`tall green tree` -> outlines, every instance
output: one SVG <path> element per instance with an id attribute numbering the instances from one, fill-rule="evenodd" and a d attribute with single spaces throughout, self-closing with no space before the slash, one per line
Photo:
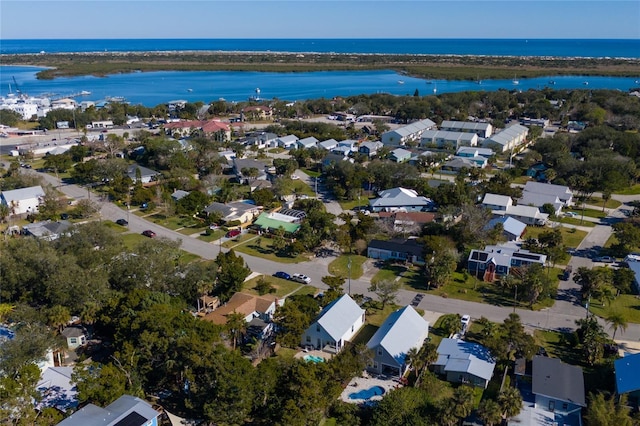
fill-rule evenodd
<path id="1" fill-rule="evenodd" d="M 626 403 L 627 397 L 623 394 L 617 404 L 614 396 L 607 397 L 603 392 L 589 393 L 589 403 L 586 411 L 585 418 L 587 426 L 630 426 L 634 425 L 633 421 Z"/>
<path id="2" fill-rule="evenodd" d="M 400 289 L 401 285 L 400 281 L 388 280 L 381 280 L 376 282 L 372 282 L 368 290 L 376 294 L 378 297 L 382 305 L 382 310 L 387 305 L 395 302 L 397 294 Z"/>

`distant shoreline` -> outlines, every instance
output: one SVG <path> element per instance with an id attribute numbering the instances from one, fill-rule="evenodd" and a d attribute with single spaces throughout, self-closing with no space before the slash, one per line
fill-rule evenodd
<path id="1" fill-rule="evenodd" d="M 529 78 L 553 75 L 613 76 L 620 77 L 640 77 L 640 58 L 604 58 L 473 55 L 448 54 L 444 55 L 424 54 L 376 53 L 320 53 L 308 52 L 216 51 L 190 50 L 178 51 L 166 50 L 162 51 L 93 52 L 23 54 L 2 54 L 0 58 L 3 65 L 39 66 L 49 68 L 38 72 L 37 79 L 51 79 L 86 75 L 103 76 L 122 73 L 164 71 L 255 71 L 288 73 L 295 72 L 373 70 L 387 69 L 418 78 L 458 80 Z"/>

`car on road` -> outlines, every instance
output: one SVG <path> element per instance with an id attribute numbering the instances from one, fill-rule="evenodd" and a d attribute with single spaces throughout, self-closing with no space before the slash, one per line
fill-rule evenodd
<path id="1" fill-rule="evenodd" d="M 291 276 L 291 280 L 297 282 L 305 284 L 310 284 L 311 280 L 312 279 L 307 276 L 302 274 L 296 273 Z"/>
<path id="2" fill-rule="evenodd" d="M 115 223 L 121 226 L 128 226 L 128 221 L 124 219 L 117 219 Z"/>
<path id="3" fill-rule="evenodd" d="M 233 238 L 240 235 L 242 231 L 235 229 L 227 232 L 226 237 L 227 238 Z"/>
<path id="4" fill-rule="evenodd" d="M 156 233 L 154 231 L 150 230 L 146 230 L 142 232 L 142 236 L 143 235 L 150 238 L 154 238 L 156 235 Z"/>
<path id="5" fill-rule="evenodd" d="M 564 215 L 565 217 L 569 217 L 573 218 L 578 217 L 578 214 L 575 212 L 571 212 L 572 211 L 568 212 L 565 212 Z"/>
<path id="6" fill-rule="evenodd" d="M 287 280 L 291 280 L 291 275 L 287 273 L 282 271 L 279 271 L 275 273 L 274 272 L 273 276 L 279 278 Z"/>
<path id="7" fill-rule="evenodd" d="M 610 263 L 614 263 L 616 262 L 615 258 L 614 258 L 610 256 L 600 256 L 593 259 L 595 262 Z"/>

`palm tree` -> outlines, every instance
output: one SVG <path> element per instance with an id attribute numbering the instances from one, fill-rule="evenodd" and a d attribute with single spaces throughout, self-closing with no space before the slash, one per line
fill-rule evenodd
<path id="1" fill-rule="evenodd" d="M 519 390 L 514 387 L 508 387 L 499 393 L 498 399 L 498 403 L 501 409 L 504 416 L 508 419 L 515 416 L 519 414 L 522 409 L 522 397 Z"/>
<path id="2" fill-rule="evenodd" d="M 455 333 L 459 331 L 461 326 L 461 316 L 458 314 L 451 314 L 445 316 L 440 324 L 440 328 L 446 332 L 448 336 Z"/>
<path id="3" fill-rule="evenodd" d="M 226 325 L 231 337 L 233 349 L 235 350 L 237 344 L 243 334 L 246 330 L 246 322 L 243 314 L 234 311 L 234 312 L 227 316 L 227 323 Z"/>
<path id="4" fill-rule="evenodd" d="M 6 303 L 0 303 L 0 323 L 2 323 L 8 316 L 13 310 L 16 306 Z"/>
<path id="5" fill-rule="evenodd" d="M 613 339 L 615 340 L 616 333 L 619 329 L 623 332 L 627 330 L 628 324 L 627 320 L 624 315 L 617 311 L 613 311 L 604 319 L 610 326 L 613 330 Z"/>
<path id="6" fill-rule="evenodd" d="M 48 310 L 47 315 L 47 321 L 48 325 L 54 327 L 58 330 L 59 334 L 68 322 L 71 316 L 69 311 L 65 306 L 55 305 Z"/>
<path id="7" fill-rule="evenodd" d="M 491 399 L 484 399 L 480 404 L 478 410 L 478 416 L 483 422 L 487 426 L 491 426 L 500 423 L 502 419 L 502 411 L 500 405 L 495 401 Z"/>

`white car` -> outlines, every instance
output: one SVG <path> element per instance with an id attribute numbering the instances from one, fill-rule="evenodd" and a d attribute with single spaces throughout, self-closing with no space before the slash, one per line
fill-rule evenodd
<path id="1" fill-rule="evenodd" d="M 302 274 L 296 273 L 292 275 L 291 280 L 294 281 L 305 284 L 310 284 L 311 280 L 312 279 L 307 276 Z"/>
<path id="2" fill-rule="evenodd" d="M 571 212 L 572 211 L 568 212 L 565 212 L 564 215 L 565 217 L 569 217 L 573 218 L 578 217 L 578 214 L 575 212 Z"/>
<path id="3" fill-rule="evenodd" d="M 461 318 L 462 330 L 465 331 L 466 331 L 469 325 L 470 321 L 470 315 L 463 315 Z"/>

